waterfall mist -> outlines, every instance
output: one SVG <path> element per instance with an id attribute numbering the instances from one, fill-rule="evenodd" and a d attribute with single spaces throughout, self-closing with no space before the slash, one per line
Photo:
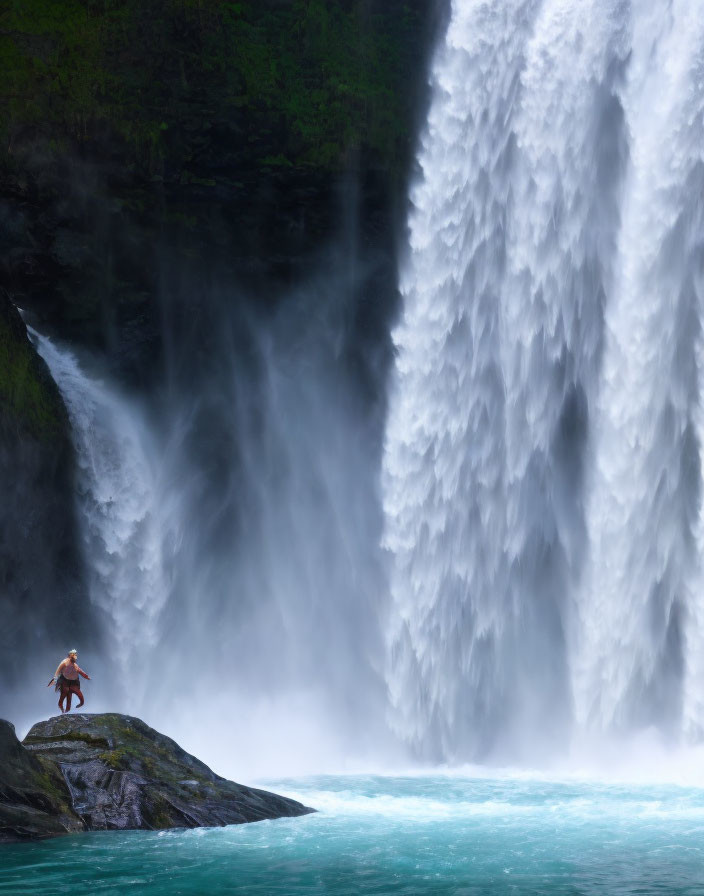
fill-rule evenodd
<path id="1" fill-rule="evenodd" d="M 90 593 L 104 620 L 106 654 L 81 656 L 92 676 L 90 711 L 111 709 L 138 714 L 220 769 L 235 774 L 310 769 L 361 761 L 386 738 L 382 631 L 386 591 L 379 547 L 382 520 L 377 486 L 384 396 L 370 394 L 365 369 L 384 364 L 384 350 L 351 345 L 361 276 L 349 259 L 335 255 L 272 312 L 260 313 L 231 287 L 174 274 L 172 286 L 190 298 L 190 310 L 179 320 L 180 298 L 166 293 L 165 313 L 177 322 L 166 326 L 168 372 L 154 400 L 139 402 L 109 383 L 88 357 L 80 365 L 71 351 L 33 334 L 69 409 L 78 460 L 78 496 L 85 554 L 91 569 Z"/>
<path id="2" fill-rule="evenodd" d="M 211 344 L 212 363 L 205 362 L 206 374 L 185 404 L 182 398 L 164 458 L 173 478 L 169 487 L 176 509 L 169 537 L 175 546 L 173 592 L 162 624 L 167 640 L 159 666 L 168 673 L 153 687 L 185 724 L 192 718 L 191 700 L 208 714 L 203 738 L 210 745 L 220 718 L 224 743 L 231 731 L 240 731 L 239 747 L 254 764 L 269 753 L 287 763 L 309 765 L 358 755 L 379 741 L 384 715 L 381 621 L 385 607 L 385 590 L 378 546 L 382 524 L 377 489 L 379 422 L 361 396 L 359 372 L 346 344 L 352 326 L 350 300 L 356 274 L 338 259 L 296 291 L 267 322 L 247 316 L 222 323 Z M 193 649 L 202 656 L 204 677 L 182 682 L 184 703 L 174 699 L 172 683 L 183 679 L 183 658 Z"/>

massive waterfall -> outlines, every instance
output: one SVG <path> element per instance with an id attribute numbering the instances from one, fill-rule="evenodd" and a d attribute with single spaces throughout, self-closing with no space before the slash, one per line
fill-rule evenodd
<path id="1" fill-rule="evenodd" d="M 439 761 L 541 759 L 585 737 L 601 740 L 650 728 L 669 741 L 698 740 L 704 729 L 704 526 L 700 515 L 704 282 L 704 23 L 698 0 L 638 4 L 620 0 L 458 0 L 432 68 L 432 100 L 421 142 L 401 285 L 404 307 L 393 337 L 397 346 L 379 494 L 378 428 L 342 338 L 349 332 L 351 263 L 330 262 L 270 317 L 248 320 L 234 294 L 198 293 L 209 352 L 168 344 L 178 371 L 140 404 L 91 372 L 64 348 L 33 334 L 68 404 L 78 457 L 79 500 L 92 599 L 104 618 L 107 652 L 92 656 L 97 708 L 138 712 L 225 771 L 317 769 L 354 754 L 377 758 L 401 742 L 418 757 Z"/>
<path id="2" fill-rule="evenodd" d="M 412 196 L 409 251 L 403 274 L 404 311 L 394 335 L 397 351 L 384 463 L 385 545 L 391 554 L 393 615 L 388 664 L 392 726 L 420 755 L 438 759 L 542 756 L 581 736 L 600 738 L 652 727 L 673 740 L 698 736 L 704 723 L 704 607 L 701 518 L 702 371 L 701 320 L 704 313 L 704 18 L 699 0 L 643 4 L 613 0 L 455 0 L 448 32 L 432 68 L 432 105 L 418 156 L 422 174 Z"/>

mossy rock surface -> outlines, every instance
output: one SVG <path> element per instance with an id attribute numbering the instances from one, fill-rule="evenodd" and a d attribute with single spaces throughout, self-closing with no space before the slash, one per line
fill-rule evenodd
<path id="1" fill-rule="evenodd" d="M 67 413 L 59 392 L 43 361 L 36 353 L 29 340 L 26 328 L 17 310 L 5 293 L 0 289 L 0 414 L 6 427 L 27 435 L 44 443 L 67 439 L 69 431 Z"/>
<path id="2" fill-rule="evenodd" d="M 178 827 L 216 826 L 307 814 L 312 810 L 295 801 L 264 791 L 240 785 L 216 775 L 207 765 L 185 751 L 172 740 L 156 731 L 137 718 L 118 714 L 66 714 L 35 725 L 22 743 L 33 755 L 57 764 L 70 788 L 75 810 L 89 829 L 160 829 Z"/>
<path id="3" fill-rule="evenodd" d="M 74 812 L 69 789 L 59 768 L 53 763 L 33 754 L 24 748 L 15 735 L 14 727 L 8 721 L 0 720 L 0 843 L 39 838 L 83 830 L 85 825 L 81 818 Z"/>

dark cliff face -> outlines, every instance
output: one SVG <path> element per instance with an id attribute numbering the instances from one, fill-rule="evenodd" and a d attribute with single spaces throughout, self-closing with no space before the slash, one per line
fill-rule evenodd
<path id="1" fill-rule="evenodd" d="M 145 373 L 159 380 L 170 349 L 179 344 L 181 317 L 197 322 L 215 284 L 236 283 L 240 288 L 228 303 L 266 314 L 309 277 L 312 268 L 329 267 L 331 246 L 354 258 L 356 271 L 352 303 L 356 317 L 348 339 L 374 347 L 383 340 L 395 307 L 395 242 L 405 216 L 405 190 L 423 101 L 427 59 L 446 4 L 443 0 L 300 0 L 280 2 L 224 4 L 216 0 L 162 0 L 147 7 L 130 0 L 107 3 L 11 2 L 0 16 L 0 57 L 8 73 L 0 125 L 0 238 L 6 248 L 0 266 L 4 282 L 19 304 L 31 306 L 64 336 L 103 351 L 121 375 L 143 385 Z"/>
<path id="2" fill-rule="evenodd" d="M 243 363 L 239 378 L 257 378 L 252 332 L 266 329 L 287 304 L 297 303 L 300 318 L 324 319 L 336 369 L 370 427 L 370 440 L 380 443 L 386 375 L 391 359 L 390 327 L 397 310 L 396 249 L 406 218 L 406 192 L 418 128 L 425 109 L 427 61 L 448 7 L 447 0 L 311 0 L 223 3 L 218 0 L 161 0 L 146 7 L 135 0 L 96 3 L 91 0 L 11 0 L 0 13 L 0 59 L 7 74 L 0 91 L 0 280 L 18 305 L 35 311 L 41 327 L 102 357 L 114 375 L 157 400 L 223 377 L 221 358 L 237 353 Z"/>
<path id="3" fill-rule="evenodd" d="M 0 630 L 0 651 L 6 656 L 35 656 L 44 647 L 78 636 L 92 626 L 91 619 L 84 614 L 85 590 L 74 507 L 74 462 L 67 411 L 43 361 L 35 353 L 19 314 L 6 296 L 0 291 L 0 486 L 0 610 L 4 622 Z M 7 683 L 0 696 L 0 708 L 7 713 L 22 698 L 21 685 L 27 671 L 23 663 L 9 663 L 4 676 Z M 48 661 L 48 669 L 56 661 L 53 656 Z"/>

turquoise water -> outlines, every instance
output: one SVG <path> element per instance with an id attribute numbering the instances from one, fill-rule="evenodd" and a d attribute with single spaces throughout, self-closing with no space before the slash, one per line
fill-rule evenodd
<path id="1" fill-rule="evenodd" d="M 40 843 L 5 847 L 0 850 L 0 894 L 108 893 L 159 894 L 239 894 L 295 896 L 302 894 L 523 894 L 704 894 L 704 790 L 670 786 L 632 786 L 574 782 L 555 783 L 517 778 L 496 780 L 446 776 L 420 777 L 349 776 L 267 782 L 274 790 L 296 796 L 321 812 L 302 818 L 217 829 L 159 832 L 99 833 L 66 837 Z"/>

